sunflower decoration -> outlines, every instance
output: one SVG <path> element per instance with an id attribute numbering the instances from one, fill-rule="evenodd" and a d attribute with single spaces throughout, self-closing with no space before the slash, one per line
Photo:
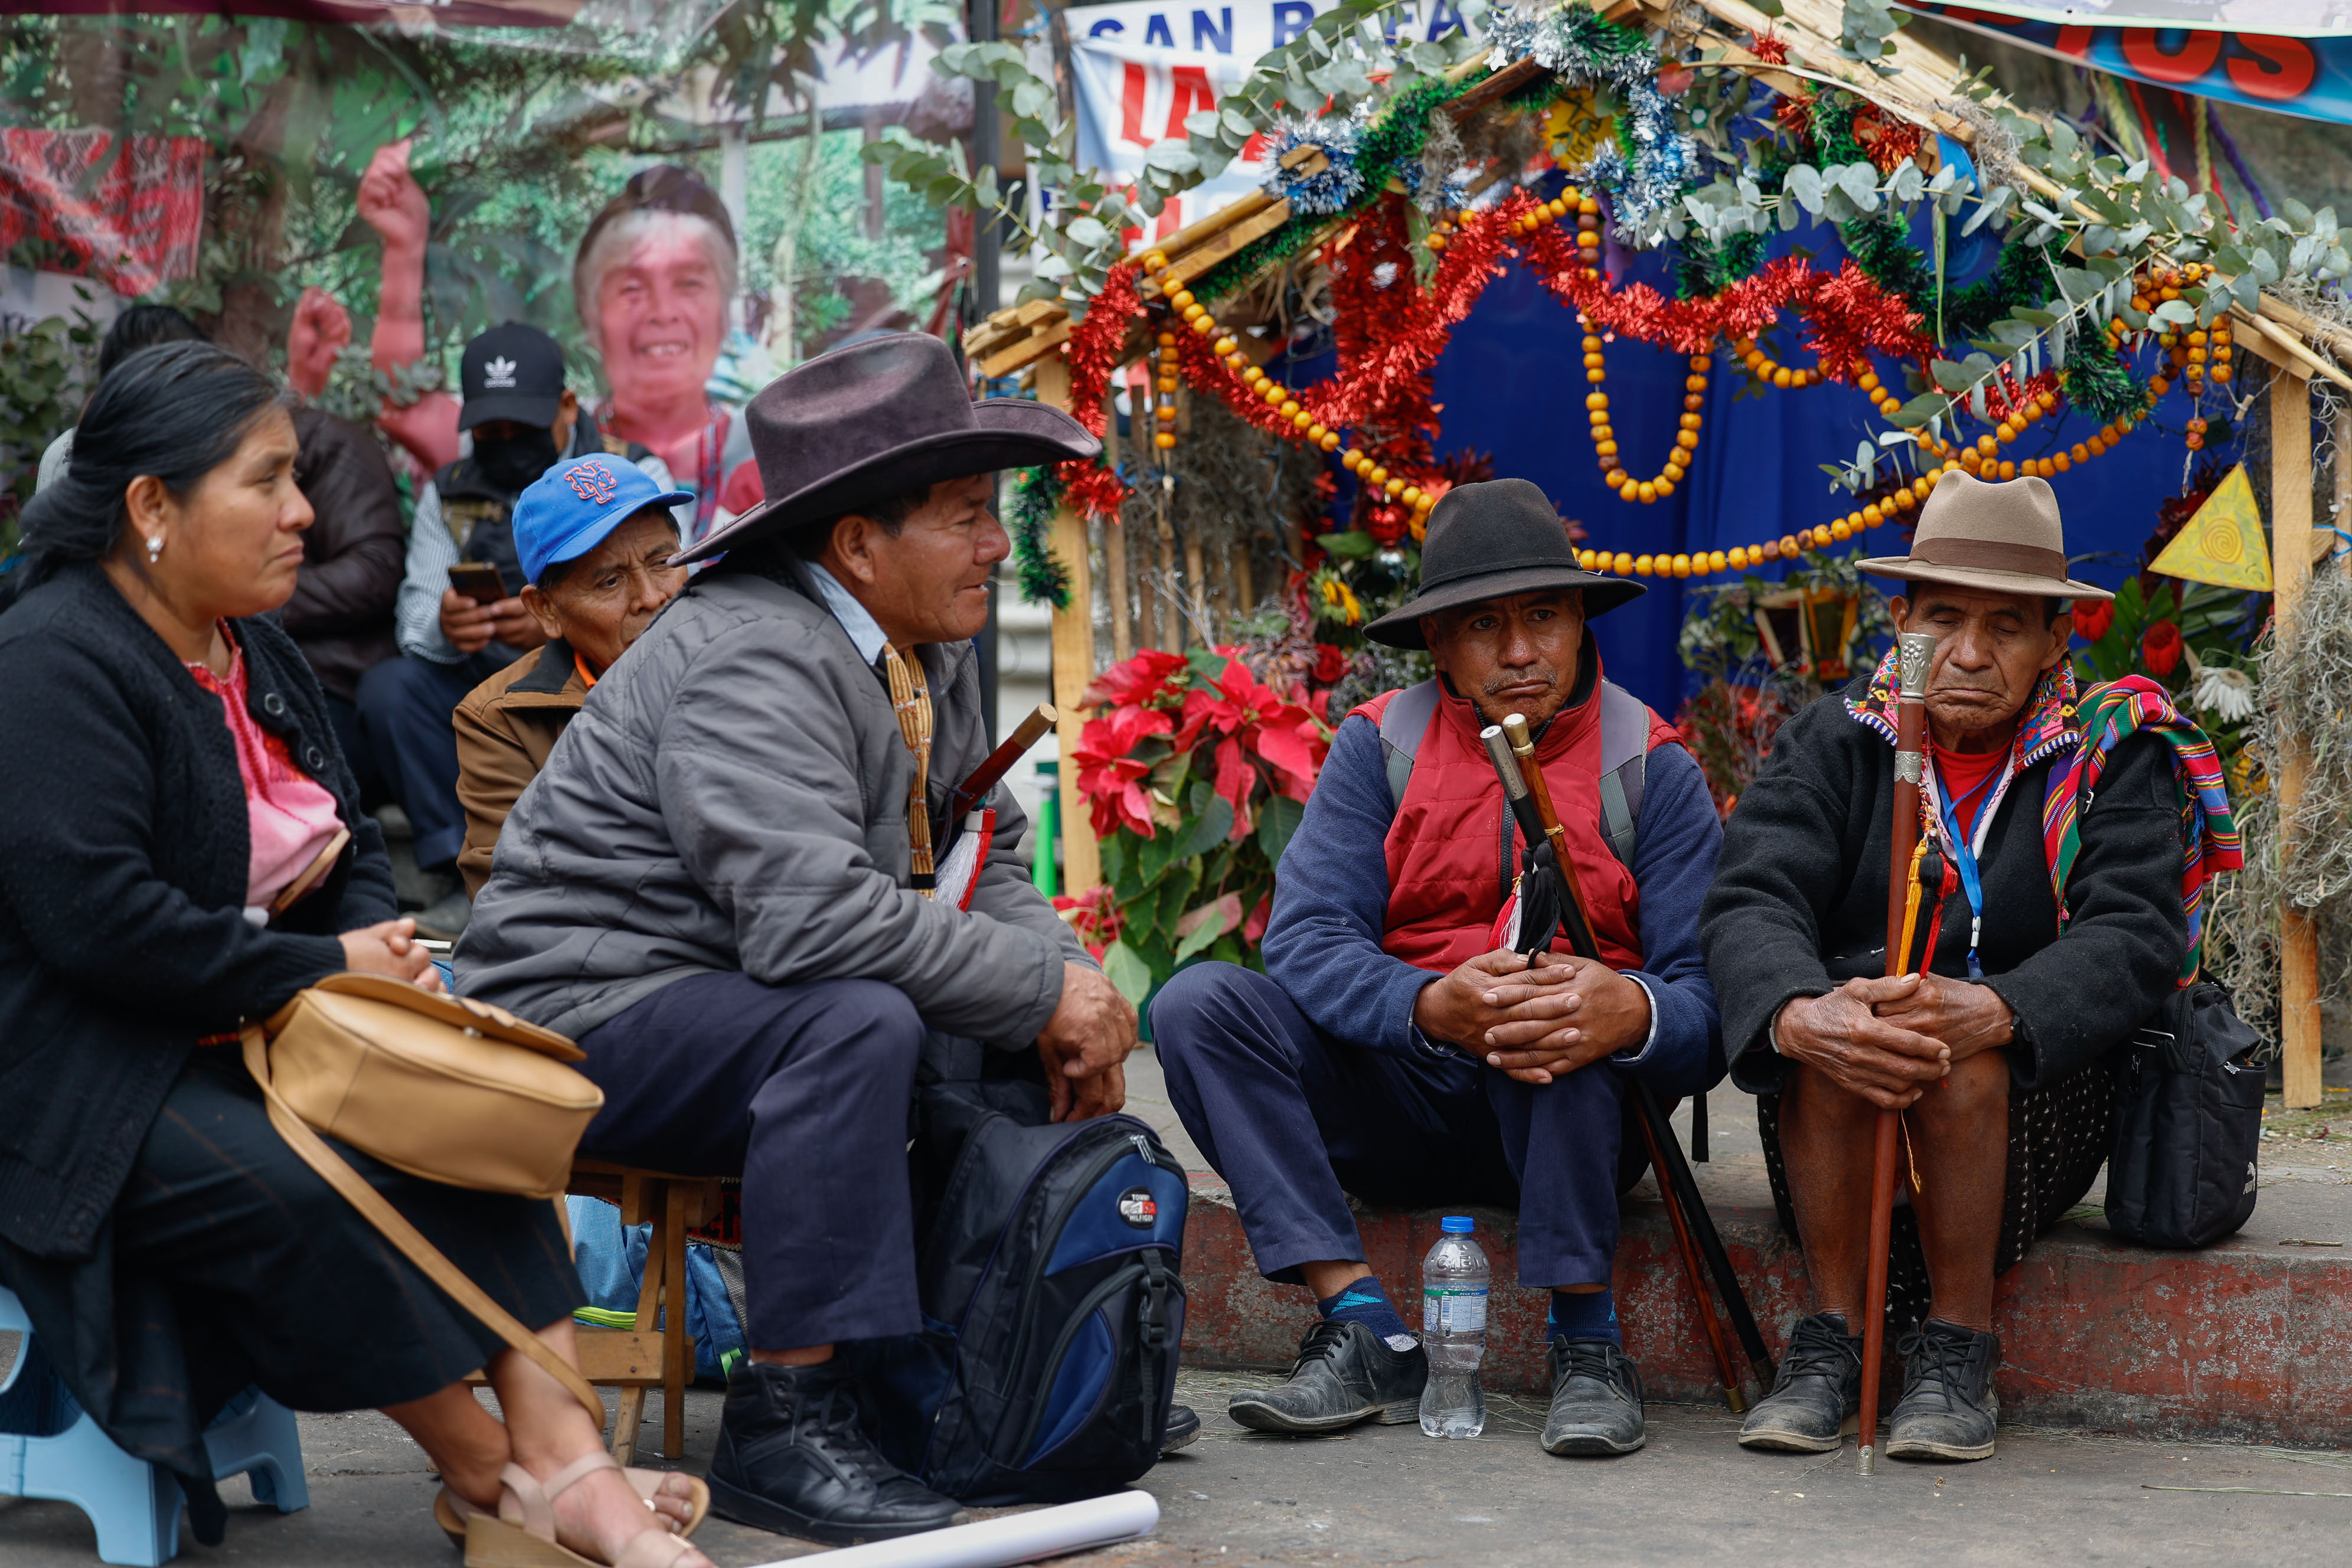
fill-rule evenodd
<path id="1" fill-rule="evenodd" d="M 1307 588 L 1308 601 L 1317 621 L 1350 628 L 1360 626 L 1365 618 L 1362 605 L 1350 584 L 1328 564 L 1317 569 L 1311 577 Z"/>
<path id="2" fill-rule="evenodd" d="M 1567 170 L 1580 169 L 1588 164 L 1603 144 L 1614 139 L 1614 108 L 1605 100 L 1601 88 L 1587 85 L 1566 91 L 1546 110 L 1542 128 L 1557 167 Z"/>

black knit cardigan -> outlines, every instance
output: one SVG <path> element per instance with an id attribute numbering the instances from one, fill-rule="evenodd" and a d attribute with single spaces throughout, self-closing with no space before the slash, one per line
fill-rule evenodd
<path id="1" fill-rule="evenodd" d="M 244 918 L 250 847 L 246 801 L 233 742 L 219 704 L 96 567 L 78 566 L 29 591 L 0 618 L 0 1239 L 32 1258 L 71 1261 L 89 1256 L 150 1126 L 199 1037 L 271 1013 L 303 987 L 345 966 L 336 933 L 392 918 L 396 907 L 381 832 L 362 812 L 314 676 L 289 636 L 260 618 L 231 623 L 247 664 L 249 710 L 333 796 L 353 839 L 329 879 L 267 930 Z"/>
<path id="2" fill-rule="evenodd" d="M 2071 920 L 2061 937 L 2043 844 L 2042 814 L 2053 757 L 2022 770 L 2010 784 L 1987 835 L 1980 868 L 1985 907 L 1980 954 L 1985 981 L 2013 1009 L 2016 1037 L 2007 1054 L 2018 1087 L 2042 1088 L 2085 1068 L 2128 1037 L 2171 990 L 2189 940 L 2181 902 L 2181 803 L 2168 749 L 2157 734 L 2127 736 L 2111 755 L 2096 795 L 2080 816 L 2081 847 L 2066 888 Z M 1753 1093 L 1779 1093 L 1790 1065 L 1769 1048 L 1767 1026 L 1785 1001 L 1826 993 L 1849 978 L 1884 973 L 1895 748 L 1832 694 L 1812 703 L 1778 731 L 1769 759 L 1727 820 L 1717 877 L 1702 909 L 1701 939 L 1723 1015 L 1723 1041 L 1736 1085 Z M 1964 894 L 1948 899 L 1931 968 L 1941 976 L 1966 977 L 1970 911 Z M 1866 673 L 1842 695 L 1859 698 L 1867 687 Z"/>

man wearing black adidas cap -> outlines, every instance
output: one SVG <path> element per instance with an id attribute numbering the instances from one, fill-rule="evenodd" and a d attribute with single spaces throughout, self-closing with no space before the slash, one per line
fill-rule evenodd
<path id="1" fill-rule="evenodd" d="M 433 882 L 434 895 L 417 917 L 421 933 L 452 939 L 465 928 L 469 904 L 454 868 L 467 825 L 456 791 L 459 770 L 451 713 L 473 689 L 546 638 L 519 595 L 525 583 L 510 523 L 520 493 L 561 460 L 607 447 L 567 385 L 562 351 L 549 333 L 510 321 L 472 339 L 462 354 L 460 429 L 470 437 L 470 451 L 439 470 L 418 496 L 394 616 L 402 657 L 376 666 L 361 681 L 357 700 L 373 758 L 414 827 L 415 862 Z M 640 447 L 624 452 L 664 492 L 675 489 L 666 465 Z"/>

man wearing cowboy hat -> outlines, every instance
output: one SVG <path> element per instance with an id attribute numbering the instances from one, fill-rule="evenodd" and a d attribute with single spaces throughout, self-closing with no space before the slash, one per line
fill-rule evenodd
<path id="1" fill-rule="evenodd" d="M 1517 1207 L 1519 1282 L 1552 1291 L 1548 1331 L 1554 1391 L 1542 1446 L 1555 1454 L 1621 1455 L 1644 1440 L 1640 1381 L 1622 1345 L 1610 1288 L 1618 1228 L 1622 1073 L 1638 1074 L 1668 1097 L 1701 1091 L 1723 1073 L 1715 1003 L 1696 943 L 1696 919 L 1721 833 L 1696 764 L 1642 702 L 1605 681 L 1587 621 L 1641 595 L 1642 584 L 1580 571 L 1561 519 L 1533 483 L 1507 479 L 1456 487 L 1432 513 L 1419 595 L 1366 628 L 1390 646 L 1430 650 L 1438 676 L 1365 703 L 1344 720 L 1278 871 L 1261 974 L 1223 963 L 1181 970 L 1153 1003 L 1152 1026 L 1172 1101 L 1197 1144 L 1228 1181 L 1263 1275 L 1307 1287 L 1319 1310 L 1286 1383 L 1232 1399 L 1234 1419 L 1264 1432 L 1325 1434 L 1365 1420 L 1413 1421 L 1428 1371 L 1426 1354 L 1367 1262 L 1348 1195 L 1389 1205 L 1489 1203 Z M 1536 969 L 1493 936 L 1522 854 L 1480 729 L 1516 711 L 1529 720 L 1605 963 L 1556 953 Z"/>
<path id="2" fill-rule="evenodd" d="M 1951 471 L 1924 506 L 1909 556 L 1863 561 L 1862 570 L 1905 583 L 1891 606 L 1898 630 L 1937 636 L 1929 677 L 1922 834 L 1941 849 L 1919 918 L 1929 957 L 1921 976 L 1884 979 L 1894 758 L 1894 654 L 1844 691 L 1791 718 L 1731 817 L 1702 926 L 1736 1083 L 1759 1097 L 1759 1122 L 1781 1219 L 1801 1240 L 1815 1311 L 1797 1323 L 1771 1392 L 1748 1413 L 1739 1440 L 1751 1448 L 1834 1451 L 1857 1410 L 1874 1120 L 1881 1108 L 1904 1110 L 1910 1206 L 1898 1212 L 1888 1303 L 1906 1366 L 1885 1449 L 1895 1458 L 1966 1461 L 1994 1451 L 1993 1280 L 2084 1195 L 2108 1150 L 2111 1085 L 2100 1059 L 2131 1035 L 2172 987 L 2189 940 L 2182 906 L 2182 809 L 2165 747 L 2146 732 L 2116 743 L 2080 823 L 2062 931 L 2044 829 L 2078 745 L 2067 602 L 2112 596 L 2070 576 L 2054 492 L 2039 477 L 1993 484 Z"/>
<path id="3" fill-rule="evenodd" d="M 992 510 L 994 469 L 1092 457 L 1098 444 L 1064 413 L 1024 400 L 972 401 L 943 343 L 900 333 L 820 355 L 766 387 L 746 410 L 768 500 L 684 555 L 725 557 L 698 576 L 600 680 L 506 822 L 457 961 L 460 989 L 578 1038 L 606 1099 L 581 1153 L 676 1173 L 741 1174 L 749 1358 L 733 1371 L 709 1480 L 719 1511 L 758 1526 L 837 1542 L 905 1534 L 947 1523 L 957 1505 L 891 1468 L 854 1415 L 856 1387 L 835 1344 L 920 1332 L 907 1152 L 910 1089 L 929 1037 L 956 1036 L 1040 1058 L 1057 1120 L 1118 1110 L 1135 1016 L 1030 881 L 1024 816 L 1007 797 L 966 909 L 930 895 L 950 794 L 988 754 L 971 639 L 984 623 L 991 572 L 1010 548 Z"/>

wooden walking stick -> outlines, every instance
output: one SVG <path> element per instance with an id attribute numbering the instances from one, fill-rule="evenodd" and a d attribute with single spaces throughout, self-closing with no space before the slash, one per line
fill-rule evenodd
<path id="1" fill-rule="evenodd" d="M 1549 948 L 1554 929 L 1565 931 L 1577 955 L 1599 962 L 1598 947 L 1573 870 L 1565 858 L 1565 837 L 1539 767 L 1534 763 L 1532 741 L 1522 716 L 1513 715 L 1481 732 L 1529 847 L 1530 871 L 1522 879 L 1518 944 L 1531 958 Z M 1726 1292 L 1727 1305 L 1752 1335 L 1751 1360 L 1760 1360 L 1761 1387 L 1770 1385 L 1770 1365 L 1721 1245 L 1656 1100 L 1646 1085 L 1629 1079 L 1642 1138 L 1659 1177 L 1659 1187 L 1693 1292 L 1696 1310 L 1717 1363 L 1727 1406 L 1737 1415 L 1747 1410 L 1744 1390 L 1706 1287 L 1701 1255 Z M 1543 870 L 1536 852 L 1548 843 L 1559 874 L 1548 890 L 1529 886 Z"/>
<path id="2" fill-rule="evenodd" d="M 951 823 L 980 804 L 1028 750 L 1057 723 L 1057 711 L 1051 704 L 1040 704 L 1013 731 L 958 788 L 951 798 L 948 816 Z"/>
<path id="3" fill-rule="evenodd" d="M 1908 972 L 1909 915 L 1916 910 L 1918 897 L 1913 863 L 1919 833 L 1919 796 L 1924 775 L 1927 684 L 1937 640 L 1932 634 L 1909 633 L 1898 637 L 1897 742 L 1893 793 L 1885 974 L 1891 978 Z M 1866 1274 L 1859 1416 L 1859 1470 L 1864 1475 L 1873 1474 L 1888 1274 L 1899 1111 L 1882 1110 L 1874 1126 L 1868 1261 Z"/>

